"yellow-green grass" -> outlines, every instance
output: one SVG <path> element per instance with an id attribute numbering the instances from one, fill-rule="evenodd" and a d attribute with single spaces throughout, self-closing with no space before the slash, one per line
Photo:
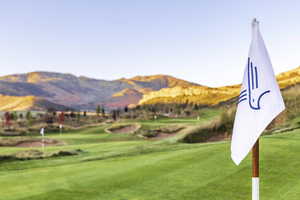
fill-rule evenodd
<path id="1" fill-rule="evenodd" d="M 40 160 L 5 162 L 0 162 L 0 199 L 7 200 L 20 199 L 29 200 L 81 200 L 85 199 L 94 200 L 162 200 L 203 199 L 208 200 L 251 199 L 251 162 L 248 157 L 239 167 L 234 165 L 230 159 L 230 142 L 225 142 L 198 144 L 185 144 L 165 142 L 152 142 L 138 139 L 133 136 L 124 134 L 120 135 L 107 134 L 103 132 L 103 126 L 80 131 L 76 133 L 51 134 L 50 137 L 67 141 L 69 145 L 57 147 L 46 147 L 45 151 L 54 151 L 58 149 L 81 149 L 86 151 L 78 156 L 63 157 Z M 261 141 L 261 200 L 281 199 L 298 200 L 300 196 L 300 177 L 299 173 L 300 165 L 299 155 L 300 151 L 300 130 L 287 133 L 263 137 Z M 19 151 L 25 148 L 7 148 L 0 148 L 0 154 Z"/>

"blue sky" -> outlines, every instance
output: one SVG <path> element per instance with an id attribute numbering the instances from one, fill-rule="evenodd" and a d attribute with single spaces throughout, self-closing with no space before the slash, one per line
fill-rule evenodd
<path id="1" fill-rule="evenodd" d="M 46 1 L 32 0 L 23 1 L 19 0 L 0 0 L 0 75 L 33 71 L 52 71 L 70 73 L 108 80 L 139 75 L 168 74 L 187 80 L 210 86 L 218 86 L 232 84 L 241 82 L 251 37 L 251 21 L 255 16 L 260 21 L 262 33 L 276 73 L 292 69 L 300 65 L 300 1 L 263 1 L 253 0 L 249 1 L 185 0 L 97 0 L 50 0 Z"/>

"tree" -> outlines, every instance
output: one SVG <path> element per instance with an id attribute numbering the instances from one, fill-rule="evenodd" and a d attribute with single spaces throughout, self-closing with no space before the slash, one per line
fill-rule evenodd
<path id="1" fill-rule="evenodd" d="M 101 112 L 101 108 L 99 104 L 98 106 L 97 104 L 96 111 L 97 116 L 99 116 L 100 112 Z"/>
<path id="2" fill-rule="evenodd" d="M 114 110 L 112 112 L 112 117 L 115 122 L 117 119 L 117 112 L 118 111 Z"/>
<path id="3" fill-rule="evenodd" d="M 71 118 L 75 118 L 76 116 L 76 114 L 72 111 L 71 110 L 70 116 Z"/>
<path id="4" fill-rule="evenodd" d="M 104 107 L 102 107 L 101 112 L 102 116 L 105 116 L 105 111 Z"/>
<path id="5" fill-rule="evenodd" d="M 6 126 L 10 126 L 11 124 L 10 119 L 11 121 L 11 116 L 9 112 L 5 112 L 4 116 L 5 120 L 5 124 Z"/>
<path id="6" fill-rule="evenodd" d="M 197 110 L 199 109 L 199 108 L 198 104 L 194 104 L 194 108 L 192 109 Z"/>
<path id="7" fill-rule="evenodd" d="M 23 113 L 20 113 L 19 116 L 20 119 L 23 119 Z"/>
<path id="8" fill-rule="evenodd" d="M 80 112 L 78 111 L 76 115 L 77 121 L 79 123 L 81 116 Z"/>
<path id="9" fill-rule="evenodd" d="M 64 112 L 61 112 L 58 117 L 59 119 L 59 123 L 62 124 L 63 124 L 65 119 L 65 116 Z"/>
<path id="10" fill-rule="evenodd" d="M 26 118 L 27 120 L 31 120 L 32 119 L 32 115 L 30 111 L 27 111 L 26 114 Z"/>
<path id="11" fill-rule="evenodd" d="M 121 117 L 120 116 L 120 112 L 121 113 L 119 109 L 116 110 L 117 118 Z"/>
<path id="12" fill-rule="evenodd" d="M 11 113 L 11 119 L 13 120 L 17 120 L 18 118 L 17 112 L 15 111 Z"/>

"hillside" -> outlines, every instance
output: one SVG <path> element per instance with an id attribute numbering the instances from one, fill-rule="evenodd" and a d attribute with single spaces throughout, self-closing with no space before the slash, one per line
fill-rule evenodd
<path id="1" fill-rule="evenodd" d="M 204 105 L 215 105 L 221 102 L 227 101 L 237 96 L 240 90 L 240 85 L 236 85 L 213 88 L 193 83 L 170 76 L 164 75 L 142 76 L 138 76 L 128 79 L 124 78 L 110 81 L 96 79 L 80 76 L 78 77 L 71 74 L 67 74 L 48 72 L 30 72 L 32 73 L 9 75 L 0 77 L 0 101 L 5 102 L 4 96 L 11 96 L 14 101 L 14 106 L 7 106 L 16 110 L 21 110 L 27 108 L 26 104 L 30 105 L 28 96 L 37 97 L 55 105 L 60 105 L 77 109 L 94 109 L 98 105 L 102 105 L 110 109 L 123 107 L 134 104 L 175 103 L 194 103 Z M 300 67 L 280 74 L 277 77 L 281 88 L 286 88 L 296 84 L 300 83 Z M 20 102 L 23 96 L 22 104 Z M 7 109 L 5 106 L 1 109 Z M 32 101 L 34 105 L 36 101 Z"/>
<path id="2" fill-rule="evenodd" d="M 240 90 L 239 86 L 231 86 L 216 88 L 212 88 L 200 86 L 186 87 L 180 87 L 179 86 L 172 88 L 167 88 L 145 94 L 141 100 L 140 100 L 139 104 L 144 104 L 167 103 L 192 103 L 204 105 L 214 105 L 224 101 L 228 100 L 237 96 Z"/>
<path id="3" fill-rule="evenodd" d="M 215 105 L 221 102 L 227 101 L 239 95 L 240 89 L 240 85 L 233 85 L 231 86 L 227 86 L 215 88 L 200 86 L 183 87 L 179 86 L 172 88 L 165 88 L 158 91 L 153 91 L 146 94 L 143 97 L 138 104 L 144 104 L 167 103 L 186 103 L 186 102 L 204 105 Z M 277 79 L 281 89 L 287 88 L 300 83 L 300 67 L 277 75 Z"/>
<path id="4" fill-rule="evenodd" d="M 122 79 L 110 81 L 94 79 L 82 76 L 78 77 L 71 74 L 67 74 L 48 72 L 33 72 L 25 74 L 17 74 L 0 77 L 0 94 L 8 96 L 33 96 L 42 98 L 53 103 L 70 107 L 84 109 L 94 109 L 98 104 L 103 105 L 109 108 L 119 107 L 123 107 L 129 104 L 137 104 L 143 95 L 151 91 L 156 91 L 165 88 L 177 86 L 192 86 L 197 84 L 192 83 L 164 75 L 160 75 L 141 77 L 135 77 L 131 79 Z M 23 110 L 23 107 L 18 108 Z"/>
<path id="5" fill-rule="evenodd" d="M 33 73 L 10 75 L 12 76 L 5 76 L 0 78 L 0 88 L 1 94 L 5 95 L 14 96 L 32 96 L 41 97 L 51 102 L 71 107 L 76 107 L 87 104 L 99 101 L 105 101 L 109 99 L 113 93 L 117 92 L 125 88 L 129 87 L 129 85 L 119 81 L 109 81 L 92 79 L 84 77 L 77 77 L 73 75 L 69 74 L 65 74 L 48 72 L 33 72 Z"/>
<path id="6" fill-rule="evenodd" d="M 170 88 L 178 86 L 185 87 L 194 86 L 198 86 L 198 84 L 189 82 L 184 80 L 179 79 L 171 76 L 165 75 L 155 75 L 151 76 L 136 76 L 130 79 L 120 79 L 120 80 L 129 84 L 133 85 L 135 89 L 140 89 L 147 88 L 154 90 L 158 90 L 162 88 Z"/>
<path id="7" fill-rule="evenodd" d="M 15 96 L 10 96 L 0 95 L 0 111 L 7 111 L 30 110 L 34 110 L 36 111 L 50 109 L 48 108 L 59 110 L 64 110 L 68 109 L 67 107 L 53 103 L 43 99 L 33 96 L 21 96 L 23 97 Z"/>

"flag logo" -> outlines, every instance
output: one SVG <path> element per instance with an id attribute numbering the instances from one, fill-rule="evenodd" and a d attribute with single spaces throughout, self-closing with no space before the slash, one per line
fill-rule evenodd
<path id="1" fill-rule="evenodd" d="M 260 102 L 263 96 L 271 92 L 272 91 L 268 90 L 261 91 L 259 87 L 259 78 L 258 67 L 253 65 L 253 62 L 248 57 L 247 70 L 247 89 L 243 89 L 240 94 L 238 100 L 238 104 L 245 101 L 246 103 L 247 99 L 249 104 L 250 109 L 256 110 L 260 110 L 261 109 L 261 105 Z"/>

